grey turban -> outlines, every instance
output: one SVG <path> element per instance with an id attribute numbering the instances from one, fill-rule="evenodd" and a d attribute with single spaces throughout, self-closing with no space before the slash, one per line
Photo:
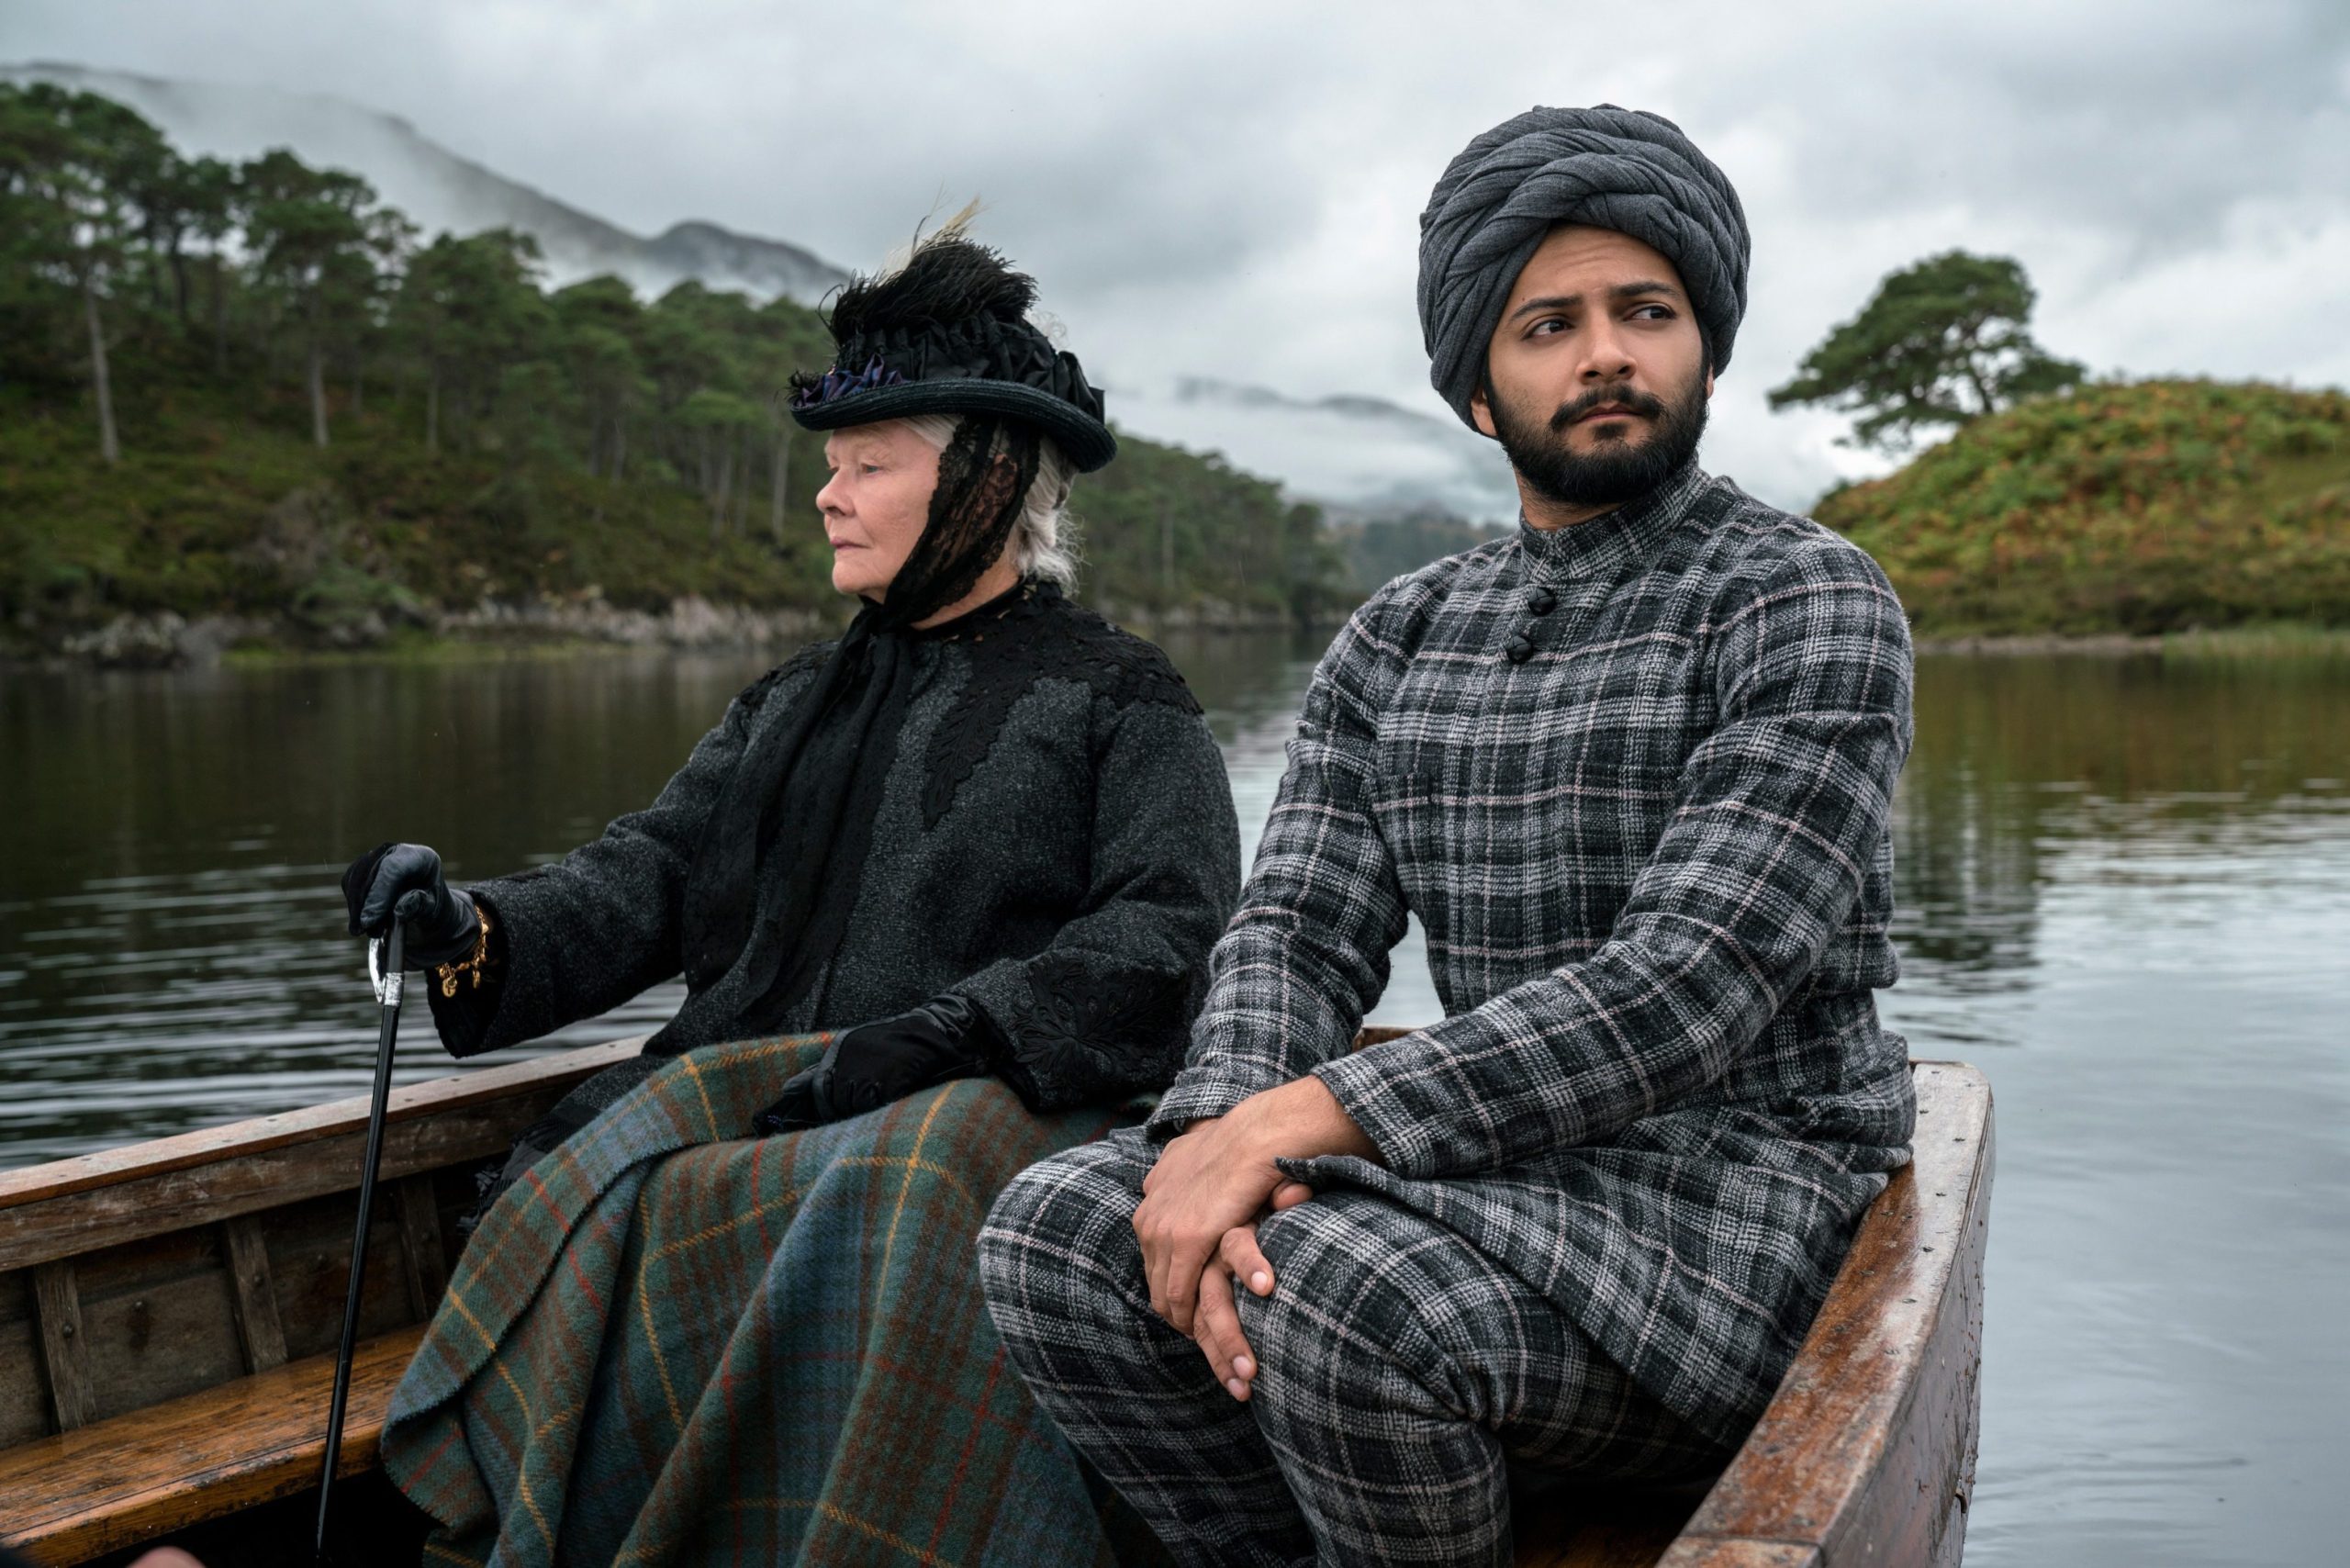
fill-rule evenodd
<path id="1" fill-rule="evenodd" d="M 1688 292 L 1715 370 L 1726 367 L 1746 302 L 1750 237 L 1740 200 L 1726 176 L 1669 119 L 1603 104 L 1592 108 L 1536 107 L 1480 135 L 1446 167 L 1422 215 L 1417 302 L 1434 387 L 1472 428 L 1471 396 L 1482 384 L 1489 340 L 1519 273 L 1554 224 L 1573 223 L 1617 230 L 1649 244 L 1674 264 Z"/>

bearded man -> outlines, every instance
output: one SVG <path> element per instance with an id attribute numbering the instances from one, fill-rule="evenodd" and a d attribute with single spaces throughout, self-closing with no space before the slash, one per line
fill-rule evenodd
<path id="1" fill-rule="evenodd" d="M 1241 910 L 1219 944 L 1185 1069 L 1146 1126 L 1044 1161 L 1005 1190 L 980 1238 L 989 1305 L 1016 1363 L 1062 1429 L 1188 1562 L 1507 1563 L 1511 1473 L 1671 1480 L 1718 1467 L 1765 1406 L 1828 1290 L 1857 1217 L 1907 1156 L 1915 1110 L 1903 1039 L 1880 1026 L 1872 992 L 1895 980 L 1887 814 L 1910 738 L 1911 653 L 1902 610 L 1878 566 L 1847 541 L 1695 466 L 1707 405 L 1745 308 L 1749 230 L 1729 182 L 1669 120 L 1606 106 L 1529 111 L 1477 138 L 1445 171 L 1423 216 L 1418 302 L 1435 386 L 1462 419 L 1505 447 L 1523 498 L 1518 532 L 1392 582 L 1357 613 L 1317 667 Z M 1412 912 L 1421 916 L 1444 1019 L 1391 1042 L 1349 1051 Z"/>

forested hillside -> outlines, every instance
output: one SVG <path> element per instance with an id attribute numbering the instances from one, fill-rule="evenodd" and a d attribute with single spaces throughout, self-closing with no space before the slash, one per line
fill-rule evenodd
<path id="1" fill-rule="evenodd" d="M 823 478 L 819 440 L 793 427 L 781 405 L 789 372 L 827 361 L 830 339 L 805 307 L 681 285 L 648 303 L 613 277 L 544 288 L 532 240 L 510 231 L 426 238 L 353 175 L 309 167 L 282 150 L 241 164 L 180 157 L 134 112 L 93 94 L 0 84 L 0 624 L 17 653 L 53 649 L 120 615 L 234 616 L 259 636 L 352 645 L 479 605 L 587 604 L 660 610 L 687 595 L 733 606 L 837 611 L 811 497 Z M 1123 436 L 1121 459 L 1078 488 L 1091 597 L 1125 616 L 1239 622 L 1324 617 L 1347 602 L 1346 570 L 1317 514 L 1219 462 Z"/>
<path id="2" fill-rule="evenodd" d="M 1379 521 L 1337 521 L 1330 527 L 1344 554 L 1357 590 L 1368 596 L 1396 577 L 1405 576 L 1436 560 L 1477 547 L 1512 531 L 1505 527 L 1477 524 L 1429 508 Z"/>

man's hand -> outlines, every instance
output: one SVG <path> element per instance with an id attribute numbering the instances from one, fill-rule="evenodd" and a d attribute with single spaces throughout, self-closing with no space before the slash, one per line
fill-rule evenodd
<path id="1" fill-rule="evenodd" d="M 1196 1124 L 1167 1144 L 1143 1182 L 1144 1196 L 1131 1221 L 1140 1244 L 1153 1310 L 1182 1334 L 1194 1334 L 1194 1311 L 1207 1265 L 1229 1230 L 1250 1224 L 1286 1180 L 1237 1109 L 1233 1114 Z"/>
<path id="2" fill-rule="evenodd" d="M 1203 1274 L 1192 1335 L 1229 1394 L 1244 1403 L 1248 1398 L 1259 1366 L 1237 1317 L 1235 1281 L 1242 1281 L 1259 1297 L 1270 1296 L 1275 1285 L 1273 1271 L 1258 1246 L 1254 1223 L 1228 1229 Z M 1284 1181 L 1273 1194 L 1270 1204 L 1276 1213 L 1312 1198 L 1312 1188 L 1293 1181 Z"/>
<path id="3" fill-rule="evenodd" d="M 1299 1185 L 1287 1181 L 1273 1160 L 1339 1153 L 1376 1156 L 1376 1150 L 1318 1079 L 1308 1077 L 1252 1096 L 1225 1115 L 1197 1124 L 1168 1143 L 1142 1184 L 1145 1195 L 1134 1216 L 1154 1310 L 1180 1331 L 1192 1336 L 1200 1292 L 1212 1259 L 1220 1260 L 1227 1231 L 1253 1225 L 1278 1190 Z M 1270 1290 L 1270 1272 L 1259 1258 L 1243 1277 L 1263 1271 Z"/>

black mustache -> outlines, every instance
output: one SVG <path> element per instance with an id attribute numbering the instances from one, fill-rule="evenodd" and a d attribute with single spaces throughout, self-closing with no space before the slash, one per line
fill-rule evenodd
<path id="1" fill-rule="evenodd" d="M 1665 413 L 1665 404 L 1655 396 L 1628 389 L 1599 388 L 1561 407 L 1550 420 L 1552 432 L 1561 431 L 1598 407 L 1613 405 L 1644 417 L 1657 420 Z"/>

